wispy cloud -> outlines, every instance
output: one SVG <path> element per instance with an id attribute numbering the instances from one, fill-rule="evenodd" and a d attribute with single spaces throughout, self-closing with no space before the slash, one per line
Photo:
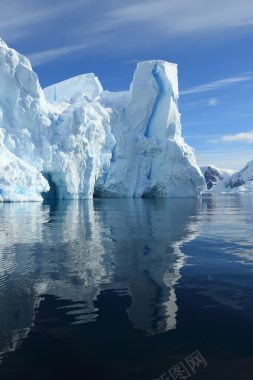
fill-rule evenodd
<path id="1" fill-rule="evenodd" d="M 114 9 L 110 9 L 105 14 L 105 18 L 101 25 L 104 31 L 127 24 L 140 23 L 138 24 L 148 23 L 153 32 L 155 24 L 156 30 L 162 30 L 171 36 L 203 31 L 215 31 L 236 26 L 239 27 L 251 25 L 253 14 L 253 4 L 247 0 L 241 0 L 240 4 L 237 0 L 230 0 L 228 8 L 227 0 L 213 0 L 211 4 L 208 0 L 176 0 L 172 1 L 164 0 L 147 0 L 144 2 L 128 1 L 127 6 L 125 1 L 118 1 L 119 6 Z"/>
<path id="2" fill-rule="evenodd" d="M 210 107 L 215 107 L 219 102 L 217 98 L 215 96 L 214 98 L 210 98 L 208 103 Z"/>
<path id="3" fill-rule="evenodd" d="M 0 12 L 0 34 L 10 43 L 17 40 L 28 41 L 28 46 L 32 46 L 30 39 L 41 45 L 41 50 L 52 49 L 52 54 L 48 55 L 45 64 L 50 59 L 55 59 L 54 51 L 58 50 L 59 41 L 64 45 L 78 45 L 88 41 L 92 43 L 99 40 L 99 49 L 93 49 L 94 55 L 98 52 L 122 55 L 122 51 L 134 54 L 150 50 L 150 46 L 160 44 L 168 49 L 168 43 L 174 40 L 178 47 L 177 39 L 195 37 L 202 33 L 209 34 L 210 38 L 215 38 L 222 31 L 222 38 L 231 38 L 232 32 L 235 28 L 238 35 L 243 28 L 252 28 L 253 12 L 253 2 L 248 0 L 228 0 L 211 0 L 155 0 L 147 0 L 143 1 L 135 0 L 108 0 L 104 2 L 97 0 L 61 0 L 53 2 L 49 0 L 2 0 Z M 69 49 L 69 54 L 73 51 Z"/>
<path id="4" fill-rule="evenodd" d="M 248 132 L 243 132 L 231 135 L 227 135 L 223 136 L 221 140 L 224 142 L 240 142 L 253 143 L 253 130 L 252 130 Z"/>
<path id="5" fill-rule="evenodd" d="M 225 78 L 218 80 L 213 81 L 208 83 L 197 86 L 195 86 L 185 89 L 180 92 L 181 95 L 195 94 L 199 93 L 208 92 L 221 89 L 229 86 L 244 82 L 253 80 L 253 73 L 242 73 L 242 74 Z"/>
<path id="6" fill-rule="evenodd" d="M 63 1 L 59 4 L 45 3 L 44 4 L 39 1 L 35 2 L 31 0 L 25 0 L 21 2 L 18 0 L 9 0 L 2 4 L 1 2 L 0 23 L 0 34 L 7 37 L 7 39 L 14 37 L 14 39 L 23 38 L 33 34 L 34 31 L 38 32 L 38 24 L 45 22 L 48 25 L 60 16 L 62 17 L 69 12 L 79 8 L 89 1 L 87 0 L 78 0 L 71 2 Z M 40 32 L 47 33 L 44 28 Z"/>
<path id="7" fill-rule="evenodd" d="M 29 24 L 31 25 L 49 18 L 53 18 L 61 13 L 65 12 L 72 8 L 73 10 L 73 5 L 70 3 L 62 3 L 64 4 L 52 5 L 42 8 L 34 9 L 30 8 L 30 12 L 25 6 L 22 11 L 20 8 L 18 14 L 15 14 L 15 9 L 11 15 L 8 8 L 6 8 L 6 12 L 8 16 L 12 16 L 7 19 L 4 19 L 4 13 L 5 15 L 4 9 L 1 9 L 1 29 L 7 30 L 25 25 Z M 17 8 L 19 8 L 17 4 Z M 80 6 L 80 1 L 79 4 Z"/>
<path id="8" fill-rule="evenodd" d="M 28 56 L 31 62 L 33 67 L 37 67 L 44 64 L 57 59 L 63 56 L 77 51 L 87 49 L 88 45 L 84 43 L 83 44 L 79 44 L 60 47 L 58 48 L 41 51 L 30 54 Z"/>

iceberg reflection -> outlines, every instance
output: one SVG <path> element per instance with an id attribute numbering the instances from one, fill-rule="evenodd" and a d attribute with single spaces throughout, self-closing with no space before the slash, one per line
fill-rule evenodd
<path id="1" fill-rule="evenodd" d="M 51 295 L 60 299 L 71 301 L 71 306 L 65 310 L 74 317 L 74 323 L 86 323 L 94 321 L 99 314 L 96 304 L 97 297 L 103 290 L 116 290 L 130 296 L 132 301 L 127 313 L 133 327 L 149 334 L 157 334 L 176 328 L 177 302 L 175 287 L 181 276 L 180 272 L 185 261 L 181 247 L 181 243 L 196 237 L 198 226 L 196 217 L 199 211 L 199 201 L 195 199 L 103 199 L 94 201 L 76 202 L 61 202 L 50 205 L 32 204 L 0 204 L 0 355 L 15 350 L 26 337 L 33 326 L 35 317 L 39 312 L 39 306 L 44 295 Z"/>

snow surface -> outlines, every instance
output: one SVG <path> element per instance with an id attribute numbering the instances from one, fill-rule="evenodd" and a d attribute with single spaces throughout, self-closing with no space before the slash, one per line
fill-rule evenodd
<path id="1" fill-rule="evenodd" d="M 104 91 L 97 77 L 93 74 L 84 74 L 56 84 L 42 90 L 36 74 L 32 70 L 29 60 L 12 49 L 0 39 L 0 199 L 5 201 L 40 200 L 43 193 L 63 199 L 86 199 L 94 196 L 105 197 L 193 197 L 199 195 L 205 187 L 204 178 L 196 162 L 193 150 L 186 144 L 181 136 L 180 116 L 177 105 L 178 93 L 177 66 L 163 61 L 139 62 L 129 91 L 114 93 Z"/>

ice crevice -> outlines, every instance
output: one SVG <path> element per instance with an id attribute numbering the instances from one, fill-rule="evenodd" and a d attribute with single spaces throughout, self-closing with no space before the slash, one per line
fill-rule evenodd
<path id="1" fill-rule="evenodd" d="M 145 137 L 149 138 L 153 136 L 157 136 L 157 137 L 162 139 L 164 136 L 164 131 L 167 127 L 169 112 L 170 103 L 171 97 L 171 86 L 169 82 L 164 78 L 164 74 L 158 64 L 155 64 L 152 70 L 152 74 L 156 82 L 158 88 L 158 92 L 152 111 L 151 115 L 148 121 L 147 128 L 145 133 Z"/>

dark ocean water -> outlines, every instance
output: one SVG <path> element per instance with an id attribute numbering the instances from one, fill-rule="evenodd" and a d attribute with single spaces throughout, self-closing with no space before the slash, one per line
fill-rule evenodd
<path id="1" fill-rule="evenodd" d="M 48 204 L 0 204 L 0 380 L 25 379 L 30 380 L 62 380 L 69 379 L 92 380 L 104 379 L 109 380 L 195 379 L 236 380 L 253 379 L 253 195 L 229 195 L 225 196 L 207 196 L 200 199 L 107 199 L 79 202 L 63 202 Z"/>

